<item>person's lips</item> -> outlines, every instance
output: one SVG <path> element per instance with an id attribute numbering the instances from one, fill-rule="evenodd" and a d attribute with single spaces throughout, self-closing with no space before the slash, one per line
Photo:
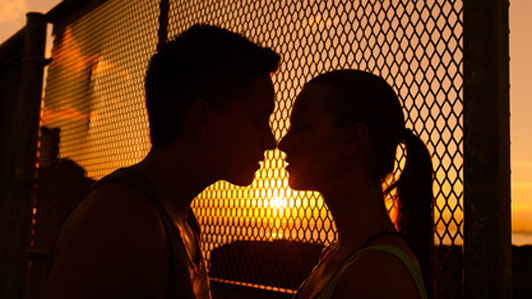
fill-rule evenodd
<path id="1" fill-rule="evenodd" d="M 264 160 L 263 158 L 261 159 L 257 159 L 255 165 L 256 169 L 259 169 L 261 167 Z"/>
<path id="2" fill-rule="evenodd" d="M 286 161 L 287 164 L 285 168 L 288 172 L 292 167 L 293 169 L 293 163 L 290 161 L 286 160 Z"/>

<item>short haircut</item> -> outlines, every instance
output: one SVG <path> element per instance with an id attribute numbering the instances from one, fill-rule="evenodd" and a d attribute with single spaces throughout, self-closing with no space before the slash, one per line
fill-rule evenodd
<path id="1" fill-rule="evenodd" d="M 278 70 L 280 56 L 270 48 L 263 47 L 249 40 L 241 35 L 216 26 L 201 24 L 196 24 L 180 34 L 176 38 L 161 45 L 151 59 L 145 78 L 146 104 L 149 120 L 152 146 L 163 147 L 175 141 L 181 130 L 185 113 L 193 101 L 201 98 L 214 105 L 224 104 L 246 95 L 251 84 L 257 79 L 268 76 Z"/>
<path id="2" fill-rule="evenodd" d="M 403 237 L 418 258 L 421 268 L 425 285 L 429 294 L 433 293 L 433 258 L 432 251 L 434 243 L 434 226 L 433 213 L 434 209 L 433 180 L 434 174 L 429 151 L 423 141 L 410 130 L 406 130 L 402 106 L 398 96 L 390 85 L 382 78 L 364 71 L 347 69 L 334 71 L 323 74 L 311 80 L 306 86 L 316 84 L 325 84 L 333 89 L 328 100 L 330 111 L 338 125 L 348 125 L 357 122 L 363 123 L 368 127 L 372 145 L 368 160 L 371 172 L 383 182 L 388 175 L 393 173 L 397 147 L 402 142 L 406 151 L 406 157 L 400 177 L 383 191 L 388 194 L 392 189 L 397 188 L 397 192 L 395 204 L 399 211 L 395 223 Z"/>

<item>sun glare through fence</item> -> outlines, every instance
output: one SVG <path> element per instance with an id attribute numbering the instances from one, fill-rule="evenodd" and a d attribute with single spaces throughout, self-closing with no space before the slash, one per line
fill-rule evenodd
<path id="1" fill-rule="evenodd" d="M 277 97 L 276 108 L 270 122 L 275 136 L 279 141 L 289 128 L 289 116 L 293 101 L 305 82 L 321 73 L 335 69 L 350 68 L 366 70 L 381 76 L 392 85 L 402 100 L 407 123 L 426 143 L 433 156 L 435 175 L 434 192 L 436 196 L 435 219 L 437 244 L 461 244 L 463 223 L 462 76 L 462 1 L 433 0 L 429 1 L 383 1 L 373 0 L 351 1 L 178 1 L 170 0 L 168 34 L 170 38 L 196 23 L 214 24 L 240 33 L 282 54 L 281 68 L 273 77 Z M 150 148 L 147 118 L 144 106 L 143 80 L 149 59 L 156 49 L 159 11 L 159 1 L 124 1 L 110 0 L 67 26 L 55 29 L 53 55 L 49 69 L 43 109 L 43 126 L 60 129 L 59 153 L 61 159 L 71 161 L 84 170 L 91 179 L 98 179 L 114 170 L 140 161 Z M 214 249 L 237 240 L 260 241 L 285 240 L 329 244 L 337 238 L 334 222 L 321 196 L 312 192 L 295 192 L 289 188 L 282 153 L 276 150 L 266 152 L 266 157 L 251 186 L 243 188 L 222 181 L 211 186 L 197 197 L 193 203 L 194 210 L 203 228 L 203 252 L 209 260 Z M 41 158 L 46 159 L 46 149 L 42 149 Z M 400 148 L 397 160 L 403 156 Z"/>
<path id="2" fill-rule="evenodd" d="M 169 36 L 174 36 L 195 23 L 212 23 L 241 33 L 280 52 L 283 58 L 281 68 L 273 78 L 277 94 L 277 106 L 270 123 L 278 141 L 289 128 L 289 114 L 295 97 L 305 83 L 318 74 L 335 69 L 352 68 L 370 71 L 383 77 L 393 86 L 403 101 L 407 123 L 427 144 L 432 154 L 436 177 L 434 188 L 436 199 L 435 219 L 437 227 L 436 243 L 461 243 L 462 239 L 462 113 L 462 44 L 461 1 L 273 1 L 266 3 L 254 1 L 170 1 Z M 222 182 L 212 186 L 197 198 L 195 206 L 199 216 L 206 226 L 206 251 L 236 239 L 263 239 L 284 238 L 314 242 L 332 242 L 335 237 L 334 223 L 318 193 L 291 191 L 287 185 L 287 175 L 284 169 L 282 153 L 276 150 L 269 153 L 251 188 L 241 188 Z M 398 158 L 403 156 L 400 148 Z"/>

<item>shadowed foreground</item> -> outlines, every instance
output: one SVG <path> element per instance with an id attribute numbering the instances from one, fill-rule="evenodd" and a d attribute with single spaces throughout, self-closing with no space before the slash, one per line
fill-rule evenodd
<path id="1" fill-rule="evenodd" d="M 210 267 L 210 273 L 211 277 L 221 278 L 228 281 L 235 281 L 291 289 L 296 289 L 316 263 L 323 248 L 321 244 L 297 242 L 292 242 L 284 240 L 278 240 L 272 242 L 250 241 L 237 241 L 214 249 L 211 254 Z M 439 293 L 435 298 L 463 298 L 461 281 L 463 265 L 462 246 L 442 246 L 435 248 L 436 261 L 435 270 Z M 532 298 L 532 246 L 513 246 L 513 276 L 514 298 Z M 252 295 L 255 299 L 264 298 L 291 298 L 292 295 L 263 290 L 234 284 L 212 281 L 213 298 L 248 298 Z"/>

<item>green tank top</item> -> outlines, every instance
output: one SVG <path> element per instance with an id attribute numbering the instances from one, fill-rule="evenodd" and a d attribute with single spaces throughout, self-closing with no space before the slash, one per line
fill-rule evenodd
<path id="1" fill-rule="evenodd" d="M 342 273 L 360 253 L 367 251 L 381 251 L 393 255 L 399 259 L 407 269 L 418 290 L 421 299 L 428 299 L 427 292 L 424 285 L 422 276 L 418 269 L 414 260 L 402 250 L 396 246 L 388 245 L 375 245 L 371 246 L 365 247 L 356 251 L 348 258 L 344 262 L 320 293 L 312 299 L 328 299 L 333 298 L 338 282 Z M 299 290 L 294 297 L 294 299 L 298 297 Z M 300 289 L 305 285 L 306 280 L 301 286 Z"/>

